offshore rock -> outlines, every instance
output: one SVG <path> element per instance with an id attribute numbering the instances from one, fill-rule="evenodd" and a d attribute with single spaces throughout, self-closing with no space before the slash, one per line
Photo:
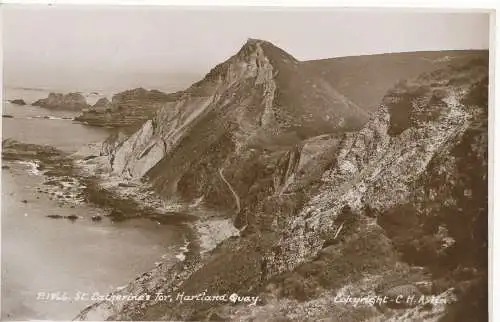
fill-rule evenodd
<path id="1" fill-rule="evenodd" d="M 22 99 L 16 99 L 8 101 L 13 104 L 19 105 L 24 106 L 22 105 L 26 105 L 26 102 Z"/>
<path id="2" fill-rule="evenodd" d="M 81 110 L 88 107 L 85 97 L 80 93 L 70 93 L 66 94 L 56 93 L 50 93 L 48 97 L 44 99 L 36 100 L 32 105 L 46 108 L 61 109 L 77 110 Z"/>

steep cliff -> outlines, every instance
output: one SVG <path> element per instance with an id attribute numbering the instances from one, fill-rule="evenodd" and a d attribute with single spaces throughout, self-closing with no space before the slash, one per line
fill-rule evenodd
<path id="1" fill-rule="evenodd" d="M 56 93 L 49 93 L 48 98 L 38 100 L 31 104 L 37 106 L 48 108 L 58 109 L 81 110 L 88 107 L 85 97 L 80 93 L 70 93 L 66 94 Z"/>
<path id="2" fill-rule="evenodd" d="M 205 78 L 178 95 L 175 101 L 164 103 L 163 107 L 135 133 L 110 154 L 113 171 L 133 179 L 148 178 L 158 192 L 166 198 L 177 197 L 188 200 L 201 197 L 212 206 L 226 207 L 230 205 L 237 206 L 235 195 L 246 193 L 256 179 L 252 173 L 258 173 L 263 160 L 278 157 L 280 151 L 287 150 L 304 139 L 327 133 L 341 132 L 361 127 L 367 121 L 367 113 L 358 107 L 320 78 L 299 70 L 299 63 L 295 58 L 268 42 L 250 39 L 239 52 L 210 71 Z"/>
<path id="3" fill-rule="evenodd" d="M 148 178 L 163 196 L 180 196 L 186 199 L 204 196 L 207 205 L 233 209 L 235 225 L 243 230 L 240 236 L 226 240 L 207 256 L 188 260 L 172 267 L 161 266 L 137 279 L 117 294 L 165 293 L 206 294 L 237 294 L 260 295 L 258 306 L 215 302 L 100 302 L 83 311 L 78 319 L 108 318 L 130 320 L 282 320 L 303 321 L 327 319 L 349 321 L 457 321 L 483 321 L 487 320 L 487 190 L 488 58 L 486 52 L 452 63 L 447 67 L 398 84 L 385 95 L 377 111 L 365 125 L 358 129 L 357 123 L 339 122 L 339 118 L 354 120 L 363 114 L 338 95 L 331 98 L 317 88 L 324 89 L 305 75 L 294 75 L 294 59 L 268 43 L 252 40 L 236 55 L 217 67 L 202 81 L 194 85 L 175 103 L 163 108 L 134 135 L 110 140 L 103 150 L 109 155 L 114 171 L 136 178 Z M 362 303 L 354 305 L 337 301 L 348 297 L 387 296 L 391 301 L 385 304 Z M 312 85 L 304 88 L 315 100 L 315 109 L 300 100 L 300 86 Z M 437 302 L 411 302 L 423 296 L 438 298 Z M 400 305 L 394 301 L 402 294 L 406 303 Z"/>

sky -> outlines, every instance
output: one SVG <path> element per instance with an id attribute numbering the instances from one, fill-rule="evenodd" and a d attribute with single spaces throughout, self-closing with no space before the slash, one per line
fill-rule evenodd
<path id="1" fill-rule="evenodd" d="M 198 80 L 214 66 L 236 53 L 249 37 L 271 41 L 300 60 L 392 52 L 463 49 L 487 49 L 489 41 L 489 19 L 486 13 L 461 13 L 367 10 L 325 9 L 243 8 L 223 9 L 209 8 L 187 9 L 167 7 L 95 6 L 2 5 L 2 33 L 4 68 L 4 85 L 32 87 L 77 89 L 126 88 L 141 86 L 166 90 L 179 90 Z"/>

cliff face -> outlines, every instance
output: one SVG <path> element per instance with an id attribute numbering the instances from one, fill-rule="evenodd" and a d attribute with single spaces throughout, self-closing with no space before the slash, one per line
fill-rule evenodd
<path id="1" fill-rule="evenodd" d="M 449 70 L 441 71 L 431 76 L 425 75 L 412 83 L 399 86 L 388 93 L 375 116 L 362 130 L 346 134 L 339 145 L 332 167 L 323 173 L 321 187 L 298 214 L 286 225 L 291 228 L 291 239 L 284 238 L 282 242 L 287 247 L 297 244 L 295 261 L 300 261 L 315 254 L 308 249 L 303 249 L 303 244 L 309 234 L 329 230 L 344 205 L 363 214 L 368 209 L 372 216 L 402 205 L 416 207 L 425 215 L 438 214 L 442 209 L 427 209 L 431 204 L 435 207 L 443 207 L 442 202 L 450 198 L 448 206 L 456 206 L 457 199 L 467 198 L 472 192 L 451 186 L 465 184 L 456 181 L 459 176 L 477 177 L 476 188 L 484 189 L 479 183 L 486 184 L 487 112 L 487 63 L 474 61 L 459 72 Z M 479 172 L 467 171 L 461 168 L 468 158 Z M 282 269 L 295 267 L 295 263 L 288 258 L 283 264 Z M 486 197 L 483 190 L 477 190 L 478 196 Z M 449 180 L 447 186 L 440 186 L 439 179 L 443 183 Z M 293 238 L 297 238 L 297 242 L 292 242 Z"/>
<path id="2" fill-rule="evenodd" d="M 215 204 L 226 205 L 235 202 L 226 196 L 228 188 L 217 171 L 221 170 L 228 182 L 240 181 L 242 186 L 234 188 L 240 193 L 248 189 L 253 182 L 251 178 L 245 179 L 239 178 L 242 166 L 251 164 L 256 167 L 259 159 L 271 156 L 273 151 L 286 150 L 304 139 L 325 133 L 339 132 L 360 127 L 367 119 L 367 113 L 360 109 L 321 79 L 300 71 L 298 62 L 293 57 L 269 43 L 258 40 L 249 40 L 238 53 L 225 62 L 217 66 L 202 80 L 180 94 L 177 100 L 165 103 L 161 109 L 135 133 L 110 155 L 114 171 L 134 179 L 148 177 L 158 192 L 166 197 L 178 196 L 189 199 L 204 196 L 207 201 Z"/>
<path id="3" fill-rule="evenodd" d="M 242 230 L 240 237 L 228 239 L 200 261 L 188 261 L 171 268 L 160 267 L 142 276 L 117 294 L 163 293 L 208 294 L 236 293 L 261 296 L 257 307 L 209 302 L 142 302 L 98 303 L 82 312 L 78 319 L 106 318 L 130 320 L 187 320 L 222 319 L 248 321 L 290 320 L 301 321 L 326 319 L 350 321 L 438 321 L 483 321 L 487 312 L 487 177 L 488 58 L 485 52 L 414 79 L 396 84 L 385 96 L 370 120 L 360 128 L 352 120 L 363 121 L 363 114 L 340 96 L 305 75 L 294 74 L 296 64 L 293 58 L 265 42 L 250 41 L 238 54 L 219 66 L 182 95 L 178 102 L 163 108 L 133 136 L 110 141 L 104 148 L 116 172 L 135 178 L 148 178 L 162 195 L 191 199 L 203 196 L 207 206 L 233 209 L 235 225 Z M 336 297 L 361 297 L 380 295 L 394 299 L 398 296 L 437 296 L 442 302 L 429 304 L 408 302 L 402 307 L 392 303 L 380 305 L 360 304 L 356 306 L 337 302 Z M 316 99 L 314 108 L 298 97 Z"/>
<path id="4" fill-rule="evenodd" d="M 85 98 L 82 94 L 78 93 L 70 93 L 66 94 L 56 93 L 49 93 L 49 96 L 47 98 L 38 100 L 31 105 L 38 106 L 48 108 L 60 109 L 81 110 L 88 107 L 88 105 Z"/>

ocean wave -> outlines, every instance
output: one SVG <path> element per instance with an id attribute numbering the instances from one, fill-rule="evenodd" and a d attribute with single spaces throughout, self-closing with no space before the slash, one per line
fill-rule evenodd
<path id="1" fill-rule="evenodd" d="M 186 258 L 186 254 L 189 250 L 188 248 L 190 244 L 190 241 L 186 240 L 185 239 L 184 245 L 180 247 L 179 248 L 180 252 L 176 255 L 174 256 L 181 261 L 184 261 Z"/>
<path id="2" fill-rule="evenodd" d="M 73 120 L 73 118 L 71 117 L 63 117 L 49 116 L 45 115 L 47 116 L 33 116 L 28 118 L 33 119 L 42 119 L 59 120 Z"/>
<path id="3" fill-rule="evenodd" d="M 35 175 L 41 175 L 42 173 L 43 172 L 39 170 L 40 168 L 40 161 L 36 160 L 32 161 L 18 161 L 19 164 L 25 165 L 29 167 L 29 172 Z"/>
<path id="4" fill-rule="evenodd" d="M 29 87 L 11 86 L 6 86 L 6 89 L 22 90 L 27 91 L 45 92 L 49 92 L 51 91 L 50 89 L 34 87 Z"/>

